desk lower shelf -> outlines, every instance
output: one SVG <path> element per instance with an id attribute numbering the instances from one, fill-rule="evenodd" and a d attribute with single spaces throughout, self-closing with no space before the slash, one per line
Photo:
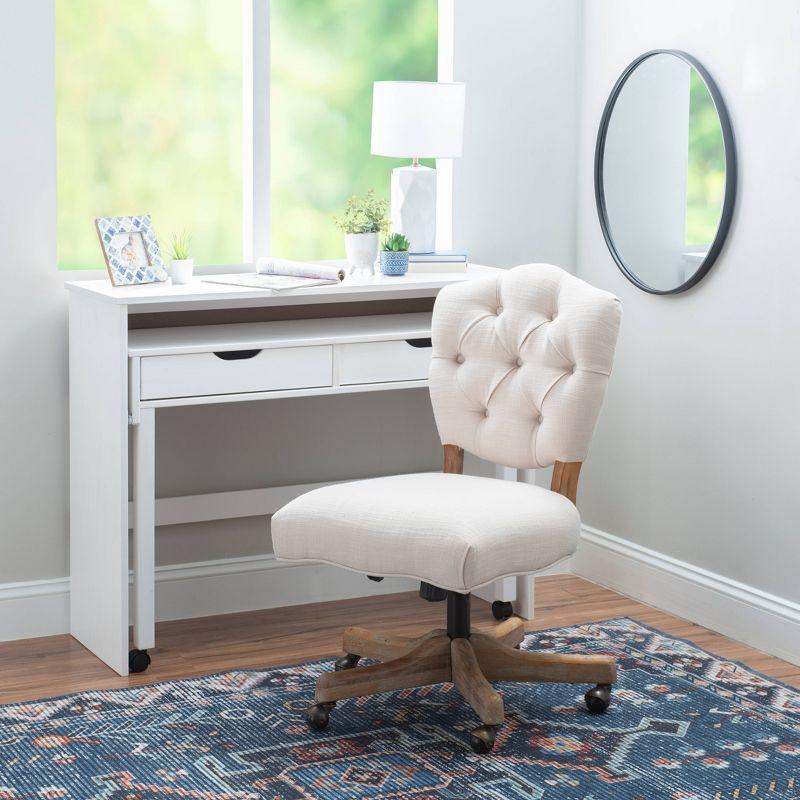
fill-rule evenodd
<path id="1" fill-rule="evenodd" d="M 405 389 L 424 388 L 428 386 L 428 378 L 417 380 L 409 380 L 380 383 L 358 384 L 284 390 L 198 396 L 141 400 L 138 404 L 138 409 L 178 407 L 226 403 L 249 402 L 276 399 L 324 396 Z M 132 421 L 136 421 L 132 411 Z"/>

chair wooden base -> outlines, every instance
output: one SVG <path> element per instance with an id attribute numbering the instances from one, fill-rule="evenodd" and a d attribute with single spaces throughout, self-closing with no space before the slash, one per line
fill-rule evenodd
<path id="1" fill-rule="evenodd" d="M 587 706 L 592 713 L 604 712 L 610 703 L 610 687 L 616 678 L 616 665 L 611 656 L 562 654 L 522 651 L 516 648 L 524 637 L 523 620 L 512 618 L 485 632 L 473 631 L 468 638 L 450 638 L 443 629 L 434 630 L 421 637 L 415 638 L 379 635 L 358 627 L 347 628 L 343 638 L 343 649 L 347 655 L 337 663 L 337 671 L 323 674 L 318 678 L 314 703 L 307 715 L 308 721 L 317 731 L 326 727 L 330 710 L 338 700 L 452 681 L 484 724 L 472 732 L 471 745 L 476 752 L 485 753 L 492 749 L 496 730 L 504 721 L 503 697 L 491 686 L 491 681 L 554 682 L 595 684 L 586 695 Z M 356 667 L 360 657 L 382 662 L 364 667 Z"/>

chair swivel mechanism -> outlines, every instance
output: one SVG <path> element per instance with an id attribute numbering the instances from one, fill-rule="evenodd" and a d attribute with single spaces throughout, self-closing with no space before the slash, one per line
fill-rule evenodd
<path id="1" fill-rule="evenodd" d="M 433 310 L 430 397 L 445 456 L 443 472 L 382 477 L 320 488 L 293 500 L 272 517 L 272 536 L 277 559 L 324 562 L 373 576 L 407 576 L 444 592 L 447 603 L 446 626 L 418 638 L 384 635 L 353 626 L 344 632 L 342 658 L 317 680 L 315 697 L 305 716 L 313 730 L 325 729 L 337 700 L 452 681 L 481 722 L 471 733 L 471 747 L 480 754 L 491 750 L 504 719 L 503 701 L 492 681 L 561 682 L 589 685 L 584 699 L 590 713 L 606 711 L 617 670 L 611 656 L 530 652 L 518 649 L 524 635 L 522 619 L 510 618 L 484 632 L 470 626 L 470 592 L 501 577 L 535 573 L 571 555 L 577 547 L 580 519 L 575 505 L 579 474 L 598 417 L 612 365 L 621 313 L 619 300 L 554 266 L 533 263 L 493 276 L 447 286 L 438 296 Z M 551 488 L 462 474 L 465 450 L 494 463 L 520 468 L 554 467 Z M 378 663 L 359 667 L 362 658 Z"/>

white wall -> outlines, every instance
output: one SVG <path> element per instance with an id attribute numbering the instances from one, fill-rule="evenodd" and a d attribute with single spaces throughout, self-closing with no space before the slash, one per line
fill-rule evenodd
<path id="1" fill-rule="evenodd" d="M 588 0 L 584 4 L 584 39 L 578 173 L 578 275 L 622 298 L 624 315 L 614 374 L 593 446 L 582 476 L 580 500 L 584 521 L 602 530 L 788 599 L 800 600 L 797 576 L 800 499 L 797 488 L 797 454 L 800 450 L 800 370 L 797 359 L 800 329 L 795 292 L 798 283 L 797 218 L 800 207 L 800 150 L 797 143 L 797 121 L 800 116 L 800 5 L 788 0 L 707 0 L 699 4 L 696 0 Z M 608 94 L 622 69 L 640 53 L 655 48 L 681 48 L 698 58 L 714 77 L 728 105 L 737 142 L 740 176 L 737 209 L 726 248 L 708 276 L 693 290 L 674 297 L 654 297 L 638 290 L 620 274 L 605 246 L 595 211 L 592 170 L 596 130 Z"/>
<path id="2" fill-rule="evenodd" d="M 466 113 L 463 158 L 454 162 L 453 239 L 455 248 L 466 248 L 473 262 L 501 266 L 547 261 L 573 270 L 575 262 L 575 209 L 578 102 L 578 67 L 581 42 L 579 0 L 455 0 L 455 79 L 467 83 Z"/>
<path id="3" fill-rule="evenodd" d="M 64 276 L 55 271 L 55 169 L 53 4 L 44 0 L 4 8 L 0 36 L 0 106 L 3 110 L 0 128 L 0 174 L 4 189 L 0 196 L 0 373 L 3 377 L 0 418 L 0 581 L 64 575 L 67 531 L 67 377 L 66 297 L 62 287 Z"/>

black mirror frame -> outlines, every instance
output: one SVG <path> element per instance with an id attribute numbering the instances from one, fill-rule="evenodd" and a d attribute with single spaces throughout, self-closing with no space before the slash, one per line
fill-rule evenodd
<path id="1" fill-rule="evenodd" d="M 639 288 L 651 294 L 665 295 L 681 293 L 696 285 L 708 272 L 722 249 L 729 231 L 734 211 L 737 187 L 737 163 L 732 125 L 722 96 L 716 84 L 704 67 L 694 58 L 683 51 L 671 49 L 656 49 L 644 53 L 631 62 L 616 82 L 606 103 L 601 119 L 596 142 L 594 169 L 595 197 L 600 224 L 606 244 L 617 265 L 626 278 Z M 658 54 L 672 55 L 687 63 L 699 73 L 710 93 L 719 118 L 725 152 L 726 175 L 723 205 L 717 230 L 706 257 L 689 280 L 673 289 L 656 289 L 642 282 L 625 263 L 615 245 L 611 234 L 603 186 L 603 160 L 608 126 L 617 99 L 627 80 L 642 62 Z"/>

